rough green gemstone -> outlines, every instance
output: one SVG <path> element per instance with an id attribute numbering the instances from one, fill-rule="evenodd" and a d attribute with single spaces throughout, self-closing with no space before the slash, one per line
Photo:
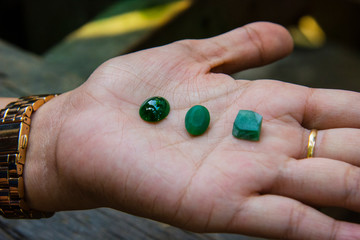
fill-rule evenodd
<path id="1" fill-rule="evenodd" d="M 195 136 L 203 134 L 207 129 L 209 125 L 210 121 L 210 115 L 208 109 L 203 106 L 199 105 L 195 105 L 188 111 L 185 117 L 185 126 L 187 130 L 191 135 L 195 135 Z"/>
<path id="2" fill-rule="evenodd" d="M 159 121 L 163 119 L 169 114 L 170 110 L 170 106 L 167 100 L 161 97 L 153 97 L 144 101 L 139 110 L 139 114 L 142 119 L 149 122 L 155 122 Z"/>
<path id="3" fill-rule="evenodd" d="M 253 141 L 259 141 L 261 131 L 262 119 L 263 119 L 261 115 L 255 112 L 248 110 L 240 110 L 235 120 L 232 133 L 234 137 L 241 139 Z"/>

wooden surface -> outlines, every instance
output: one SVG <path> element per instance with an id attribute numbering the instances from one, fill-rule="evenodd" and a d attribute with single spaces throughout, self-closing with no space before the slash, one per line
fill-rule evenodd
<path id="1" fill-rule="evenodd" d="M 223 234 L 197 234 L 189 232 L 157 222 L 141 218 L 136 217 L 110 209 L 95 209 L 97 210 L 66 212 L 57 213 L 54 217 L 49 219 L 35 220 L 9 220 L 0 218 L 0 239 L 33 240 L 47 240 L 51 239 L 62 240 L 102 239 L 107 240 L 123 239 L 128 240 L 184 240 L 255 240 L 259 238 L 251 238 L 239 235 Z"/>
<path id="2" fill-rule="evenodd" d="M 188 32 L 190 37 L 202 37 L 206 35 L 222 32 L 250 21 L 256 20 L 257 16 L 263 16 L 267 19 L 276 19 L 283 23 L 293 24 L 297 14 L 303 13 L 304 7 L 301 2 L 290 11 L 278 18 L 274 14 L 262 13 L 264 5 L 252 4 L 248 1 L 241 1 L 238 10 L 240 16 L 237 22 L 230 23 L 237 12 L 226 14 L 214 0 L 214 7 L 206 10 L 198 0 L 193 7 L 170 20 L 165 26 L 158 26 L 131 32 L 125 34 L 93 39 L 85 39 L 69 42 L 63 41 L 45 53 L 40 56 L 20 49 L 0 39 L 0 96 L 15 97 L 39 93 L 64 92 L 75 88 L 81 84 L 101 62 L 109 58 L 146 47 L 163 44 L 184 37 L 183 32 Z M 239 235 L 223 234 L 195 234 L 157 222 L 133 216 L 110 209 L 97 209 L 85 211 L 62 212 L 49 219 L 35 220 L 11 220 L 0 218 L 0 239 L 60 239 L 154 239 L 195 240 L 199 239 L 224 240 L 244 240 L 257 239 Z M 295 48 L 294 54 L 284 60 L 268 66 L 235 74 L 235 79 L 275 79 L 313 87 L 336 88 L 360 91 L 360 82 L 358 78 L 360 74 L 360 54 L 359 50 L 343 44 L 337 37 L 335 41 L 329 40 L 322 48 L 312 49 Z M 348 219 L 350 215 L 353 221 L 359 221 L 357 214 L 346 212 L 328 210 L 332 215 L 340 219 Z M 220 12 L 218 16 L 229 16 L 218 23 L 219 19 L 213 17 L 215 12 Z M 240 1 L 223 1 L 227 4 L 235 4 Z M 252 14 L 245 11 L 252 5 Z M 253 12 L 257 13 L 254 18 Z"/>

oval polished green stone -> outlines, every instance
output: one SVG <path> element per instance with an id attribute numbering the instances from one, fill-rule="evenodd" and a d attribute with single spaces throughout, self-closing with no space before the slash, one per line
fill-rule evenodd
<path id="1" fill-rule="evenodd" d="M 163 119 L 169 114 L 170 110 L 170 106 L 167 100 L 164 98 L 156 96 L 148 99 L 144 101 L 139 110 L 139 114 L 142 119 L 149 122 L 155 122 L 159 121 Z"/>
<path id="2" fill-rule="evenodd" d="M 210 121 L 210 115 L 208 109 L 203 106 L 199 105 L 195 105 L 188 111 L 185 117 L 185 126 L 187 130 L 191 135 L 195 135 L 195 136 L 203 134 L 207 129 L 209 125 Z"/>

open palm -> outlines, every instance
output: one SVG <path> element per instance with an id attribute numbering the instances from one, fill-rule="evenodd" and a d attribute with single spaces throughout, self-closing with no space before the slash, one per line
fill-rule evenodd
<path id="1" fill-rule="evenodd" d="M 57 210 L 106 206 L 169 223 L 189 230 L 211 232 L 228 232 L 287 239 L 359 239 L 360 227 L 354 224 L 336 221 L 309 206 L 337 206 L 360 211 L 359 179 L 359 137 L 360 95 L 356 93 L 330 90 L 317 90 L 276 81 L 262 80 L 255 81 L 235 80 L 226 74 L 269 63 L 288 54 L 293 45 L 287 32 L 279 26 L 268 23 L 255 23 L 214 38 L 203 40 L 188 40 L 115 58 L 100 66 L 82 86 L 53 100 L 46 105 L 54 107 L 57 103 L 63 114 L 59 121 L 55 155 L 57 183 L 63 191 Z M 240 109 L 254 110 L 264 117 L 259 143 L 236 139 L 231 133 L 234 120 Z M 153 96 L 162 96 L 170 102 L 171 110 L 167 118 L 157 123 L 147 123 L 140 118 L 138 111 L 142 101 Z M 211 119 L 209 128 L 203 135 L 194 137 L 186 132 L 184 120 L 187 111 L 193 106 L 199 104 L 204 106 L 210 111 Z M 314 158 L 306 159 L 306 151 L 309 133 L 312 128 L 319 129 Z"/>

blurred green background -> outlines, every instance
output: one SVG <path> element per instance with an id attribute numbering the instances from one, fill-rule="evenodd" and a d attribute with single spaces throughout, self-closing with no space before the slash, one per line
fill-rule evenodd
<path id="1" fill-rule="evenodd" d="M 99 64 L 112 57 L 146 48 L 162 45 L 181 39 L 190 38 L 203 38 L 213 36 L 254 21 L 269 21 L 278 23 L 288 28 L 293 35 L 296 45 L 295 51 L 290 57 L 269 66 L 236 74 L 235 78 L 261 79 L 266 78 L 275 79 L 315 87 L 338 88 L 360 91 L 360 85 L 358 80 L 360 59 L 360 0 L 308 0 L 300 1 L 278 0 L 165 0 L 105 0 L 49 1 L 1 0 L 0 5 L 0 39 L 41 58 L 42 63 L 46 65 L 46 69 L 68 77 L 66 79 L 56 80 L 57 86 L 52 85 L 49 89 L 61 92 L 74 88 L 83 82 Z M 6 85 L 12 85 L 21 77 L 19 71 L 1 70 L 8 80 L 0 80 Z M 43 82 L 43 77 L 31 71 L 26 75 L 38 78 L 39 85 L 49 85 Z M 7 61 L 0 68 L 10 68 L 14 63 Z M 41 66 L 34 69 L 39 72 Z M 30 70 L 24 69 L 24 73 Z"/>

